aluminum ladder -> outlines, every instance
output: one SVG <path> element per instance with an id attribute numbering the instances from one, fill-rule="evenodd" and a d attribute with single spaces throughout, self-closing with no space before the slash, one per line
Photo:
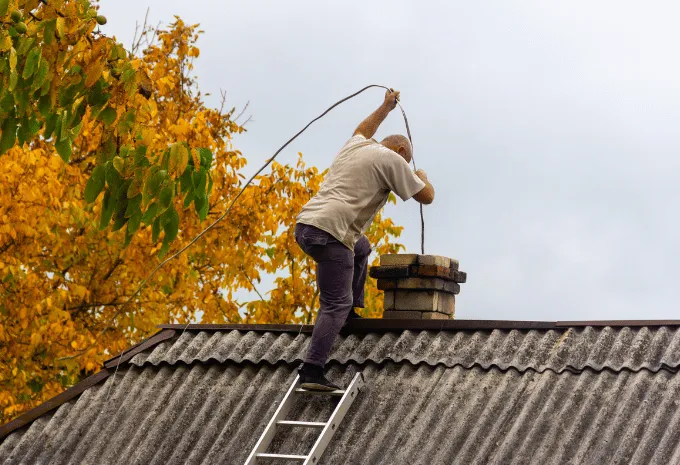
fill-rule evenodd
<path id="1" fill-rule="evenodd" d="M 314 465 L 318 463 L 324 451 L 345 415 L 356 398 L 360 390 L 364 385 L 363 375 L 359 372 L 355 374 L 350 384 L 345 390 L 326 391 L 311 391 L 299 388 L 300 378 L 296 377 L 245 463 L 245 465 L 257 465 L 265 463 L 266 459 L 282 459 L 301 463 L 305 465 Z M 300 427 L 321 429 L 321 432 L 308 455 L 298 455 L 265 453 L 280 426 L 293 427 Z M 342 397 L 327 422 L 290 421 L 285 418 L 298 395 L 328 395 Z"/>

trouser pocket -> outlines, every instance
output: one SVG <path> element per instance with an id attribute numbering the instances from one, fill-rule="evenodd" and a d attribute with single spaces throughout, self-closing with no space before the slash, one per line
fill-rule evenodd
<path id="1" fill-rule="evenodd" d="M 325 247 L 328 243 L 332 236 L 326 232 L 318 228 L 309 225 L 301 224 L 296 224 L 295 237 L 296 241 L 305 253 L 316 259 L 319 249 Z"/>

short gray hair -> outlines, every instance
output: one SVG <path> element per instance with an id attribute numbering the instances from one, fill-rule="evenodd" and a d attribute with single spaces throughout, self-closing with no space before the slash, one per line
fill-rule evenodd
<path id="1" fill-rule="evenodd" d="M 382 145 L 389 147 L 404 147 L 406 150 L 407 159 L 408 157 L 409 161 L 412 157 L 412 147 L 410 142 L 408 138 L 402 135 L 396 134 L 385 137 L 381 142 Z"/>

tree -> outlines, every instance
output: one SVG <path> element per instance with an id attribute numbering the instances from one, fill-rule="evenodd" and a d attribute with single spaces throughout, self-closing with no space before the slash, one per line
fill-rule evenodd
<path id="1" fill-rule="evenodd" d="M 6 421 L 98 370 L 102 361 L 154 332 L 158 323 L 197 321 L 206 322 L 311 323 L 318 304 L 313 263 L 299 250 L 293 239 L 294 216 L 318 188 L 324 174 L 304 164 L 301 155 L 295 167 L 273 163 L 269 174 L 258 176 L 227 217 L 183 254 L 156 274 L 129 307 L 120 308 L 158 261 L 159 252 L 178 250 L 218 217 L 241 188 L 246 157 L 232 147 L 232 137 L 243 130 L 230 110 L 208 108 L 191 74 L 194 59 L 199 57 L 197 25 L 186 25 L 178 18 L 137 56 L 123 50 L 114 40 L 96 33 L 91 5 L 82 1 L 0 1 L 0 102 L 4 102 L 0 120 L 5 148 L 0 160 L 0 420 Z M 400 246 L 392 242 L 402 231 L 388 219 L 378 218 L 368 233 L 381 253 L 398 251 Z M 367 289 L 367 315 L 379 315 L 382 296 L 371 283 Z M 263 274 L 275 274 L 275 287 L 268 294 L 256 289 Z M 19 6 L 26 20 L 26 32 L 10 17 Z M 261 295 L 250 302 L 236 297 L 242 289 Z M 11 106 L 5 85 L 14 79 Z"/>

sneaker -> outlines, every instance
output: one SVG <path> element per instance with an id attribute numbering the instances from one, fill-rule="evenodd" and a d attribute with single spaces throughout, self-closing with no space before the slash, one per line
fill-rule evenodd
<path id="1" fill-rule="evenodd" d="M 341 390 L 341 388 L 328 381 L 324 375 L 323 371 L 323 367 L 306 363 L 305 363 L 299 368 L 300 382 L 300 388 L 312 391 L 330 391 Z"/>

